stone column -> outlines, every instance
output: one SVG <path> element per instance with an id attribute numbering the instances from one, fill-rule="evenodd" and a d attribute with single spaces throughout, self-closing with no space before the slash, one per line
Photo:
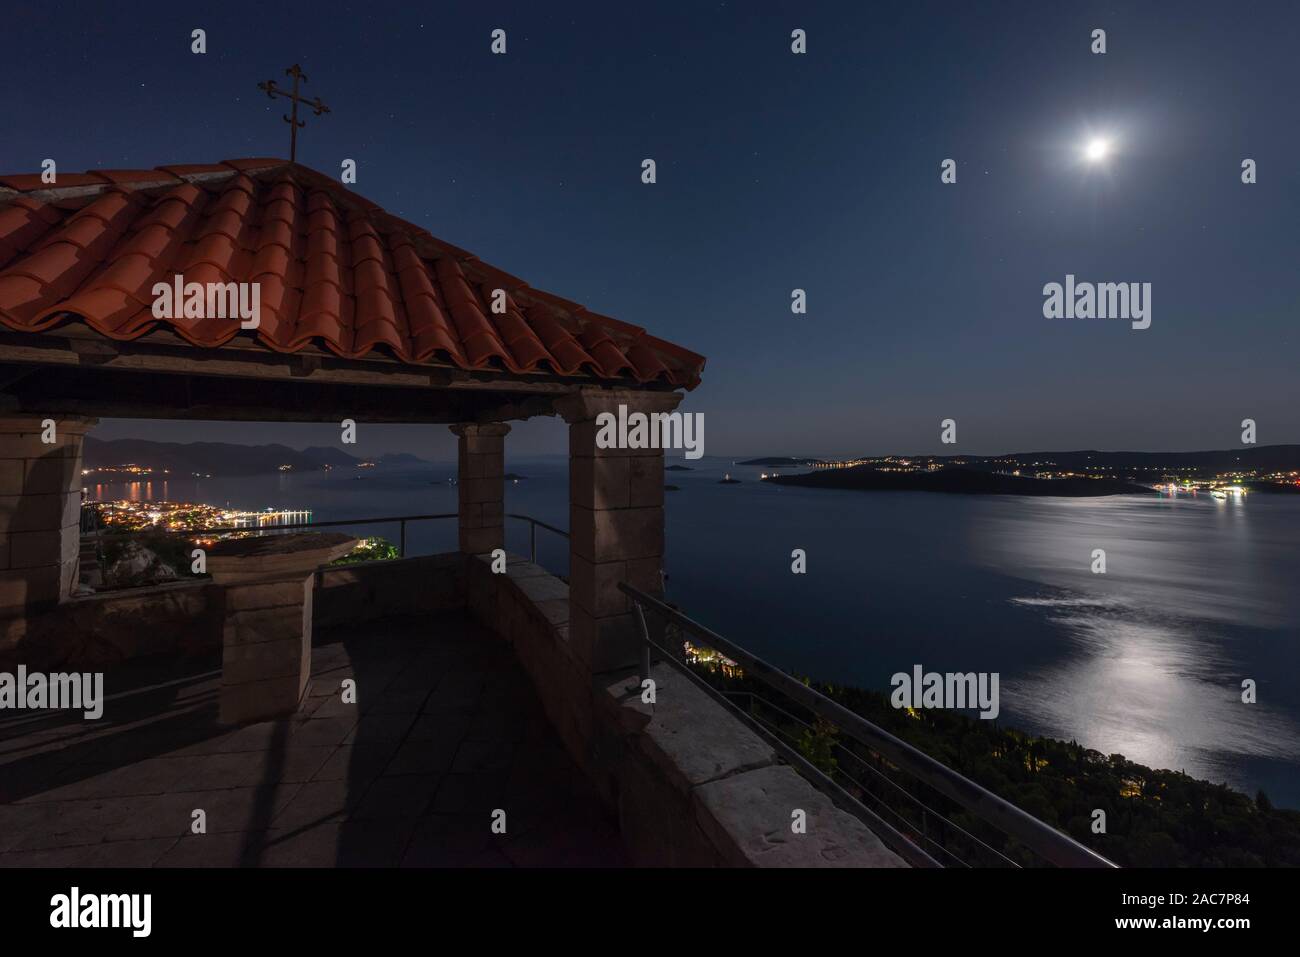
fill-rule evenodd
<path id="1" fill-rule="evenodd" d="M 80 416 L 0 415 L 0 619 L 22 617 L 49 607 L 71 596 L 77 587 L 79 562 L 82 447 L 85 434 L 98 420 Z"/>
<path id="2" fill-rule="evenodd" d="M 459 547 L 463 554 L 482 554 L 504 546 L 504 439 L 511 427 L 503 423 L 463 423 L 449 427 L 458 437 Z"/>
<path id="3" fill-rule="evenodd" d="M 630 413 L 672 413 L 683 397 L 677 393 L 584 389 L 556 401 L 556 409 L 570 425 L 570 639 L 578 656 L 593 674 L 636 665 L 641 645 L 630 604 L 616 586 L 622 580 L 656 597 L 662 595 L 662 570 L 664 546 L 664 457 L 662 448 L 597 448 L 597 417 L 606 411 L 618 417 L 620 404 Z"/>
<path id="4" fill-rule="evenodd" d="M 298 533 L 274 534 L 218 542 L 207 549 L 207 570 L 224 592 L 223 654 L 219 707 L 221 723 L 240 724 L 294 714 L 306 694 L 310 680 L 312 624 L 312 589 L 315 570 L 352 550 L 357 540 L 342 534 Z"/>

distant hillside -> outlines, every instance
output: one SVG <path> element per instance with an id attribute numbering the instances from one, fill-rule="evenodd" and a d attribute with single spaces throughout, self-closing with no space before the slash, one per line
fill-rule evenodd
<path id="1" fill-rule="evenodd" d="M 351 468 L 364 460 L 334 447 L 313 447 L 299 451 L 280 444 L 246 445 L 207 442 L 175 443 L 135 439 L 104 441 L 87 436 L 83 451 L 85 467 L 92 468 L 130 464 L 182 474 L 198 473 L 228 476 L 243 476 L 277 471 L 283 465 L 289 465 L 296 471 L 317 471 L 328 465 L 339 468 Z M 405 452 L 381 456 L 376 462 L 385 465 L 402 465 L 419 464 L 424 461 Z"/>
<path id="2" fill-rule="evenodd" d="M 314 446 L 303 450 L 300 454 L 317 463 L 318 467 L 327 464 L 337 467 L 351 467 L 361 460 L 336 447 Z M 264 448 L 282 449 L 284 446 L 264 446 Z"/>
<path id="3" fill-rule="evenodd" d="M 426 464 L 426 460 L 423 459 L 410 453 L 385 453 L 376 460 L 380 465 L 392 465 L 396 466 L 405 465 L 415 465 Z"/>
<path id="4" fill-rule="evenodd" d="M 738 465 L 753 466 L 773 466 L 794 467 L 811 465 L 819 463 L 823 460 L 809 457 L 800 458 L 796 457 L 774 456 L 770 457 L 755 458 L 737 462 Z"/>
<path id="5" fill-rule="evenodd" d="M 803 474 L 770 478 L 765 481 L 778 484 L 825 488 L 889 491 L 920 491 L 974 494 L 1002 494 L 1040 496 L 1090 497 L 1120 494 L 1153 494 L 1150 489 L 1123 481 L 1100 479 L 1064 479 L 1052 480 L 1017 477 L 964 468 L 948 468 L 933 472 L 884 472 L 865 465 L 851 468 L 826 470 Z"/>

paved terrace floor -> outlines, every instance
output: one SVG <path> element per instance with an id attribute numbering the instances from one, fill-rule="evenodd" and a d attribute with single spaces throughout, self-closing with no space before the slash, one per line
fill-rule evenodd
<path id="1" fill-rule="evenodd" d="M 0 866 L 619 866 L 627 863 L 615 826 L 549 726 L 527 678 L 504 643 L 459 615 L 417 619 L 391 619 L 317 637 L 310 699 L 295 718 L 229 729 L 216 724 L 219 659 L 185 663 L 188 678 L 175 684 L 176 670 L 135 666 L 105 675 L 106 696 L 139 689 L 107 703 L 101 721 L 69 720 L 65 714 L 7 712 L 0 723 Z M 358 704 L 343 704 L 339 688 L 344 678 L 356 679 Z M 492 811 L 506 810 L 506 835 L 491 834 Z M 207 834 L 191 834 L 192 811 L 206 812 Z"/>

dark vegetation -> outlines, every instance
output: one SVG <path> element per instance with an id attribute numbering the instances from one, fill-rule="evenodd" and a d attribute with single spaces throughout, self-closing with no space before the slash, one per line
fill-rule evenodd
<path id="1" fill-rule="evenodd" d="M 392 543 L 382 537 L 362 538 L 352 551 L 330 563 L 332 566 L 347 565 L 375 561 L 396 559 L 400 557 L 399 549 Z"/>
<path id="2" fill-rule="evenodd" d="M 98 557 L 104 578 L 103 586 L 109 588 L 137 587 L 192 577 L 191 543 L 183 537 L 156 532 L 142 532 L 136 535 L 104 537 L 101 541 L 101 549 Z"/>
<path id="3" fill-rule="evenodd" d="M 1180 772 L 1147 768 L 1118 754 L 1107 756 L 1076 743 L 1032 736 L 1000 724 L 949 711 L 894 709 L 886 694 L 805 680 L 806 684 L 1123 867 L 1255 867 L 1300 865 L 1300 811 L 1274 808 L 1264 791 L 1252 798 L 1225 785 L 1198 780 Z M 898 814 L 961 860 L 970 864 L 1042 866 L 1045 861 L 929 788 L 758 681 L 743 675 L 728 677 L 716 663 L 696 670 L 871 808 L 898 826 Z M 887 776 L 952 823 L 921 812 L 884 781 Z M 1106 834 L 1092 833 L 1094 810 L 1105 811 Z M 957 862 L 928 846 L 930 853 L 949 866 Z M 993 849 L 996 854 L 959 832 L 958 826 Z"/>

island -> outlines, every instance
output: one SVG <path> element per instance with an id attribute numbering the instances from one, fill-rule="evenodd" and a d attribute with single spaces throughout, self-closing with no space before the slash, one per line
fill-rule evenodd
<path id="1" fill-rule="evenodd" d="M 764 482 L 808 487 L 878 491 L 921 491 L 963 494 L 990 494 L 1073 497 L 1091 497 L 1124 494 L 1154 494 L 1154 489 L 1119 479 L 1074 477 L 1054 479 L 1024 477 L 972 469 L 951 467 L 933 471 L 882 471 L 867 464 L 853 467 L 763 478 Z"/>
<path id="2" fill-rule="evenodd" d="M 756 458 L 737 462 L 735 464 L 747 466 L 794 467 L 811 466 L 821 464 L 823 460 L 810 457 L 773 456 L 769 457 Z"/>

